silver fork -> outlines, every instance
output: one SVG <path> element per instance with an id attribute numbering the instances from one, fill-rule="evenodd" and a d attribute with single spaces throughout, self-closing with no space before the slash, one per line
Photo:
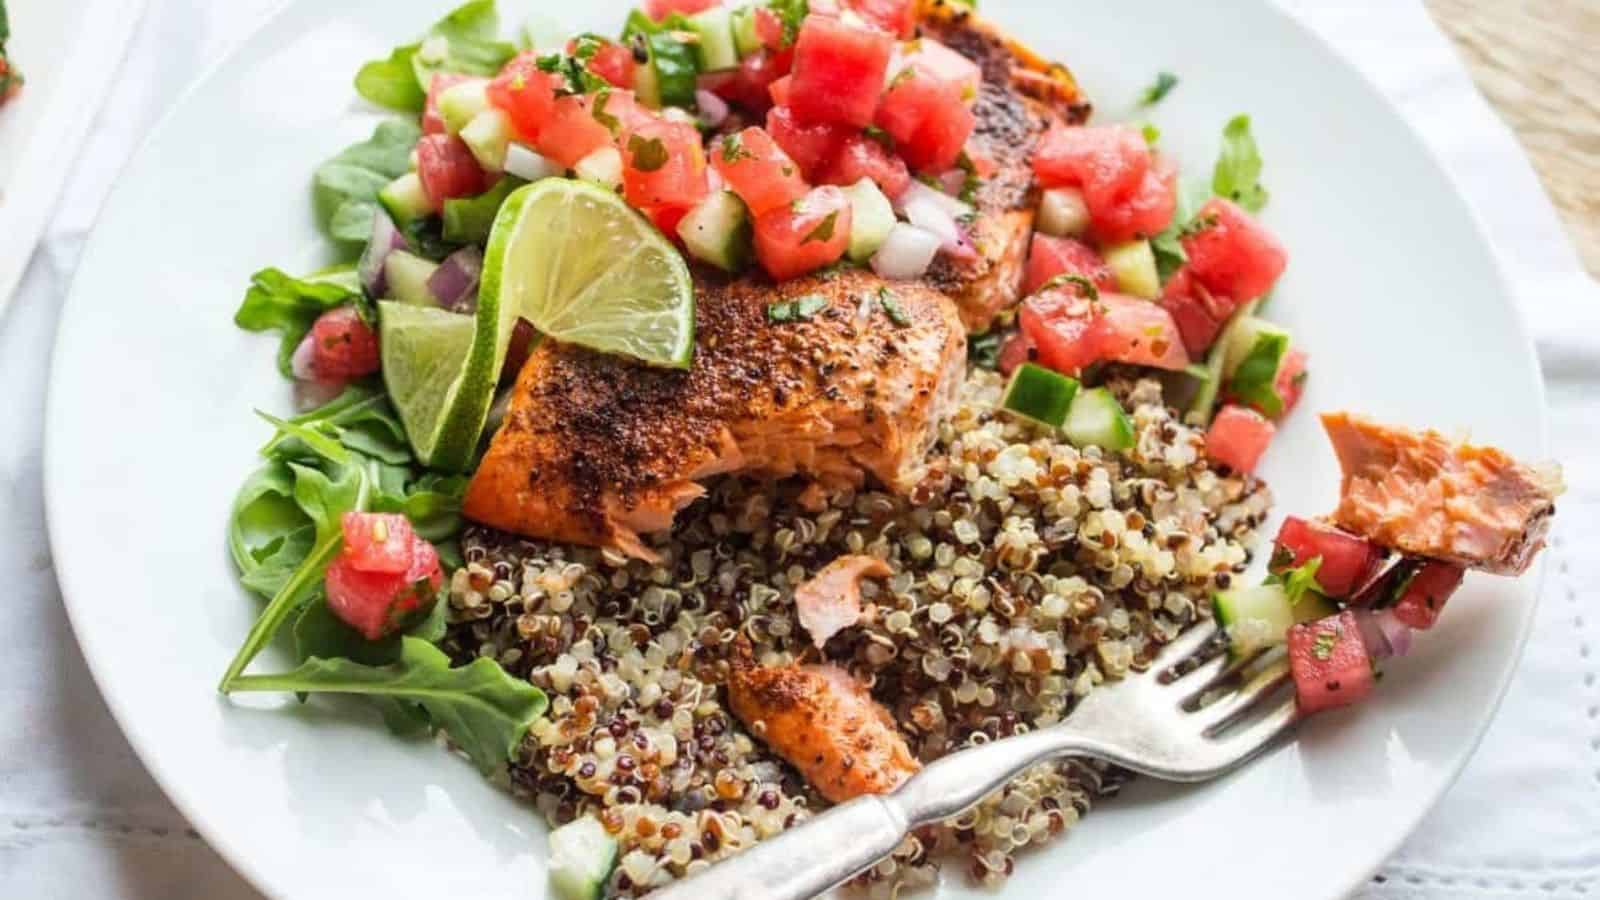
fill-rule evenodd
<path id="1" fill-rule="evenodd" d="M 802 900 L 822 893 L 857 875 L 892 853 L 911 829 L 957 815 L 1035 763 L 1062 756 L 1090 756 L 1164 781 L 1199 782 L 1226 774 L 1250 760 L 1293 724 L 1297 716 L 1292 696 L 1274 706 L 1263 701 L 1288 683 L 1287 666 L 1278 662 L 1245 679 L 1224 653 L 1208 656 L 1218 629 L 1209 624 L 1193 627 L 1166 646 L 1146 671 L 1094 689 L 1062 724 L 970 748 L 934 761 L 890 794 L 863 796 L 839 805 L 698 874 L 652 892 L 650 900 Z"/>

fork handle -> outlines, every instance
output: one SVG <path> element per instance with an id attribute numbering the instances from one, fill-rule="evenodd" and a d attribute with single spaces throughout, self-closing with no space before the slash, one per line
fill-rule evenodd
<path id="1" fill-rule="evenodd" d="M 959 814 L 1033 764 L 1057 755 L 1092 752 L 1101 749 L 1062 725 L 974 747 L 946 756 L 928 765 L 889 795 L 866 795 L 841 804 L 700 873 L 652 892 L 649 900 L 804 900 L 822 893 L 864 871 L 894 851 L 910 829 Z"/>

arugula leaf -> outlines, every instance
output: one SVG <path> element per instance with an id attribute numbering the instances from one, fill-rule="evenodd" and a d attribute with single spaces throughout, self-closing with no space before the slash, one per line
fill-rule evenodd
<path id="1" fill-rule="evenodd" d="M 1252 213 L 1260 211 L 1268 201 L 1268 191 L 1258 182 L 1263 163 L 1251 129 L 1250 116 L 1241 114 L 1228 122 L 1224 129 L 1222 147 L 1213 175 L 1212 189 L 1216 195 L 1229 199 Z"/>
<path id="2" fill-rule="evenodd" d="M 233 681 L 234 691 L 332 692 L 391 697 L 413 702 L 425 709 L 434 726 L 439 728 L 486 773 L 500 768 L 512 757 L 532 723 L 545 713 L 547 698 L 537 687 L 508 675 L 495 660 L 483 656 L 464 666 L 450 669 L 448 656 L 426 641 L 413 637 L 402 637 L 400 659 L 384 667 L 365 665 L 345 659 L 312 658 L 287 674 L 242 676 Z"/>
<path id="3" fill-rule="evenodd" d="M 313 178 L 313 203 L 318 223 L 333 240 L 352 246 L 345 248 L 352 252 L 370 238 L 373 216 L 378 210 L 377 195 L 389 182 L 410 170 L 410 155 L 421 135 L 419 125 L 406 120 L 394 119 L 380 123 L 367 140 L 352 145 L 316 168 Z"/>
<path id="4" fill-rule="evenodd" d="M 1158 103 L 1162 100 L 1177 86 L 1179 79 L 1175 74 L 1167 71 L 1160 71 L 1155 80 L 1142 94 L 1140 100 L 1140 106 L 1150 106 Z"/>
<path id="5" fill-rule="evenodd" d="M 462 525 L 460 510 L 468 479 L 464 476 L 444 476 L 429 472 L 408 486 L 399 494 L 384 490 L 374 501 L 374 511 L 403 513 L 411 522 L 418 535 L 435 542 L 443 541 L 458 535 Z"/>
<path id="6" fill-rule="evenodd" d="M 230 553 L 246 587 L 269 598 L 309 551 L 313 529 L 309 518 L 293 499 L 294 475 L 285 464 L 274 462 L 262 467 L 251 474 L 237 494 L 229 518 L 228 541 Z"/>
<path id="7" fill-rule="evenodd" d="M 648 50 L 648 65 L 654 66 L 660 95 L 660 102 L 665 106 L 676 106 L 691 108 L 695 106 L 695 92 L 697 88 L 698 62 L 694 46 L 677 36 L 684 32 L 677 30 L 669 30 L 647 35 L 644 40 Z"/>
<path id="8" fill-rule="evenodd" d="M 1281 571 L 1270 575 L 1265 579 L 1264 584 L 1277 584 L 1283 586 L 1288 601 L 1291 607 L 1297 604 L 1308 594 L 1326 595 L 1326 591 L 1316 577 L 1324 559 L 1320 555 L 1308 560 L 1300 566 Z"/>
<path id="9" fill-rule="evenodd" d="M 412 63 L 420 45 L 413 43 L 395 48 L 387 58 L 369 61 L 361 66 L 355 78 L 354 85 L 359 95 L 377 105 L 404 112 L 421 112 L 425 106 L 426 92 L 419 83 Z"/>
<path id="10" fill-rule="evenodd" d="M 1223 367 L 1230 334 L 1242 320 L 1252 315 L 1259 305 L 1259 301 L 1249 301 L 1239 307 L 1224 325 L 1208 353 L 1204 365 L 1208 377 L 1204 379 L 1186 409 L 1185 420 L 1191 424 L 1203 426 L 1210 422 L 1222 384 Z"/>
<path id="11" fill-rule="evenodd" d="M 401 637 L 397 633 L 378 641 L 370 641 L 337 617 L 328 606 L 325 597 L 317 597 L 307 604 L 295 622 L 293 629 L 296 658 L 301 665 L 311 659 L 345 659 L 365 666 L 388 666 L 399 661 L 401 653 Z M 426 712 L 418 703 L 398 697 L 369 695 L 367 699 L 377 708 L 391 732 L 405 738 L 420 737 L 429 731 L 430 721 Z M 445 605 L 442 600 L 434 604 L 434 610 L 440 610 Z M 307 694 L 299 691 L 300 700 L 305 701 Z"/>
<path id="12" fill-rule="evenodd" d="M 1237 367 L 1228 385 L 1228 393 L 1237 398 L 1258 408 L 1270 418 L 1282 413 L 1283 401 L 1276 389 L 1275 382 L 1289 343 L 1288 336 L 1281 332 L 1261 333 L 1247 354 Z"/>
<path id="13" fill-rule="evenodd" d="M 275 330 L 282 333 L 276 362 L 282 375 L 292 378 L 291 361 L 296 348 L 322 312 L 360 298 L 360 294 L 330 280 L 297 279 L 276 268 L 267 268 L 252 274 L 252 283 L 234 317 L 236 326 L 252 332 Z"/>
<path id="14" fill-rule="evenodd" d="M 1164 284 L 1189 260 L 1182 245 L 1179 228 L 1171 226 L 1150 239 L 1151 247 L 1155 260 L 1160 281 Z"/>
<path id="15" fill-rule="evenodd" d="M 362 97 L 378 105 L 404 112 L 420 112 L 424 106 L 428 87 L 435 72 L 457 72 L 474 75 L 493 76 L 516 53 L 516 45 L 498 39 L 499 21 L 494 0 L 473 0 L 456 9 L 431 26 L 421 40 L 396 47 L 386 58 L 370 61 L 361 66 L 355 78 L 355 87 Z"/>
<path id="16" fill-rule="evenodd" d="M 488 191 L 473 197 L 446 200 L 443 205 L 443 239 L 449 242 L 462 244 L 473 243 L 480 244 L 486 241 L 500 207 L 509 194 L 526 183 L 522 179 L 508 175 L 499 179 Z"/>

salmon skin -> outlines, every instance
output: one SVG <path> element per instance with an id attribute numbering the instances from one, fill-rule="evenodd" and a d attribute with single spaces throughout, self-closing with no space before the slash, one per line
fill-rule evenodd
<path id="1" fill-rule="evenodd" d="M 689 370 L 658 369 L 548 339 L 532 353 L 517 377 L 505 419 L 465 492 L 465 517 L 504 530 L 545 540 L 610 547 L 647 560 L 656 557 L 638 535 L 668 529 L 676 511 L 705 493 L 698 480 L 735 471 L 767 477 L 809 476 L 829 486 L 860 485 L 869 474 L 896 492 L 909 492 L 926 474 L 928 452 L 965 376 L 965 334 L 948 299 L 918 283 L 887 284 L 867 271 L 845 270 L 775 284 L 761 277 L 733 279 L 697 270 L 696 348 Z M 805 301 L 809 316 L 772 315 L 768 308 Z"/>
<path id="2" fill-rule="evenodd" d="M 1038 137 L 1055 121 L 1078 124 L 1087 120 L 1091 110 L 1066 66 L 1048 62 L 963 5 L 939 0 L 927 0 L 921 7 L 920 34 L 938 40 L 977 64 L 983 77 L 973 110 L 976 123 L 967 148 L 994 170 L 980 177 L 968 198 L 975 211 L 966 228 L 974 250 L 963 255 L 942 250 L 925 276 L 927 282 L 953 299 L 969 332 L 981 332 L 990 329 L 999 313 L 1018 303 L 1039 195 L 1032 176 L 1031 155 Z"/>
<path id="3" fill-rule="evenodd" d="M 1563 490 L 1559 467 L 1535 469 L 1496 449 L 1451 441 L 1433 430 L 1419 431 L 1382 424 L 1354 414 L 1338 411 L 1320 417 L 1342 469 L 1340 500 L 1333 517 L 1335 524 L 1388 549 L 1498 574 L 1517 575 L 1526 570 L 1544 542 L 1555 510 L 1554 500 Z"/>
<path id="4" fill-rule="evenodd" d="M 727 687 L 730 707 L 745 726 L 797 769 L 823 797 L 837 804 L 865 794 L 889 793 L 921 768 L 888 713 L 850 673 L 833 665 L 757 666 L 751 658 L 749 642 L 741 638 L 732 661 Z"/>

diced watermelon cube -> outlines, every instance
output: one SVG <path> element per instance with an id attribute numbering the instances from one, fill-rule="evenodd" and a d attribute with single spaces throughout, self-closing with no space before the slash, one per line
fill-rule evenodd
<path id="1" fill-rule="evenodd" d="M 762 114 L 773 105 L 771 90 L 773 84 L 791 71 L 793 51 L 778 52 L 762 49 L 745 57 L 732 73 L 708 73 L 701 78 L 710 81 L 714 93 L 750 112 Z"/>
<path id="2" fill-rule="evenodd" d="M 445 200 L 474 196 L 485 191 L 488 186 L 486 176 L 469 148 L 459 137 L 446 134 L 430 134 L 422 137 L 416 145 L 418 173 L 423 189 L 434 209 L 440 209 Z"/>
<path id="3" fill-rule="evenodd" d="M 556 99 L 556 90 L 564 84 L 558 75 L 540 70 L 537 64 L 538 53 L 526 50 L 506 64 L 495 78 L 491 80 L 486 92 L 490 105 L 507 113 L 520 140 L 534 141 L 552 112 Z"/>
<path id="4" fill-rule="evenodd" d="M 1032 294 L 1053 278 L 1066 274 L 1083 276 L 1095 284 L 1100 291 L 1113 291 L 1116 285 L 1114 273 L 1099 253 L 1083 242 L 1070 238 L 1058 238 L 1036 232 L 1032 238 L 1028 256 L 1023 291 L 1024 295 Z"/>
<path id="5" fill-rule="evenodd" d="M 1352 704 L 1364 699 L 1374 687 L 1372 663 L 1353 611 L 1345 610 L 1333 616 L 1292 626 L 1288 636 L 1289 658 L 1299 712 L 1307 715 L 1324 710 Z"/>
<path id="6" fill-rule="evenodd" d="M 708 193 L 707 168 L 703 146 L 698 130 L 691 124 L 655 118 L 640 123 L 619 142 L 623 160 L 624 195 L 635 208 L 680 207 L 686 209 L 698 203 Z"/>
<path id="7" fill-rule="evenodd" d="M 917 12 L 915 0 L 845 0 L 844 6 L 872 25 L 890 34 L 903 39 L 911 37 L 915 29 Z"/>
<path id="8" fill-rule="evenodd" d="M 969 103 L 975 101 L 982 84 L 982 72 L 977 64 L 949 46 L 929 37 L 923 37 L 899 46 L 888 70 L 892 75 L 899 72 L 907 65 L 916 66 L 938 79 L 956 84 L 962 99 Z"/>
<path id="9" fill-rule="evenodd" d="M 1338 598 L 1352 597 L 1372 578 L 1384 558 L 1384 551 L 1372 542 L 1315 519 L 1288 516 L 1280 527 L 1269 567 L 1271 572 L 1280 573 L 1300 566 L 1319 556 L 1322 560 L 1315 577 L 1328 596 Z"/>
<path id="10" fill-rule="evenodd" d="M 344 545 L 342 551 L 356 571 L 394 574 L 406 571 L 413 561 L 413 541 L 415 533 L 408 519 L 400 514 L 352 512 L 344 513 L 341 520 Z"/>
<path id="11" fill-rule="evenodd" d="M 850 128 L 832 123 L 806 123 L 797 118 L 790 108 L 780 104 L 769 111 L 766 118 L 766 130 L 776 142 L 800 167 L 806 178 L 813 178 L 823 165 L 835 157 L 839 149 L 852 132 Z"/>
<path id="12" fill-rule="evenodd" d="M 781 281 L 799 276 L 835 262 L 842 257 L 848 245 L 852 221 L 852 208 L 846 195 L 836 186 L 813 188 L 804 198 L 792 204 L 774 209 L 755 219 L 754 240 L 757 258 L 773 279 Z"/>
<path id="13" fill-rule="evenodd" d="M 897 197 L 910 185 L 911 176 L 904 161 L 887 150 L 880 142 L 861 135 L 849 135 L 830 161 L 824 164 L 816 177 L 823 184 L 846 186 L 854 184 L 863 178 L 871 178 L 889 199 Z"/>
<path id="14" fill-rule="evenodd" d="M 1136 188 L 1129 194 L 1103 207 L 1087 201 L 1093 234 L 1103 243 L 1119 243 L 1156 235 L 1170 224 L 1177 205 L 1177 166 L 1164 156 L 1156 155 Z"/>
<path id="15" fill-rule="evenodd" d="M 1175 371 L 1182 370 L 1191 363 L 1172 316 L 1158 304 L 1137 298 L 1107 293 L 1101 295 L 1105 331 L 1101 351 L 1102 359 Z"/>
<path id="16" fill-rule="evenodd" d="M 1084 367 L 1101 359 L 1106 337 L 1104 321 L 1098 304 L 1080 295 L 1074 287 L 1067 286 L 1039 292 L 1028 298 L 1020 307 L 1019 323 L 1023 332 L 1036 348 L 1036 362 L 1064 374 L 1075 375 Z"/>
<path id="17" fill-rule="evenodd" d="M 1186 264 L 1171 275 L 1164 287 L 1160 303 L 1171 314 L 1179 329 L 1186 349 L 1192 357 L 1201 357 L 1214 343 L 1227 319 L 1231 316 L 1237 305 L 1231 298 L 1214 296 L 1195 280 Z"/>
<path id="18" fill-rule="evenodd" d="M 1206 434 L 1206 451 L 1211 458 L 1240 473 L 1252 473 L 1275 433 L 1275 426 L 1259 413 L 1251 409 L 1229 403 L 1218 411 Z"/>
<path id="19" fill-rule="evenodd" d="M 429 542 L 413 535 L 410 564 L 402 572 L 369 572 L 356 568 L 354 557 L 343 551 L 328 567 L 325 579 L 328 606 L 337 617 L 371 640 L 377 640 L 402 628 L 432 608 L 443 580 L 437 551 Z"/>
<path id="20" fill-rule="evenodd" d="M 787 205 L 804 197 L 809 189 L 798 165 L 763 128 L 750 127 L 713 145 L 711 152 L 711 163 L 731 190 L 743 200 L 753 216 L 759 216 L 773 209 Z"/>
<path id="21" fill-rule="evenodd" d="M 1267 293 L 1286 267 L 1287 253 L 1276 238 L 1248 213 L 1230 201 L 1222 198 L 1212 198 L 1201 207 L 1194 220 L 1204 226 L 1194 228 L 1181 240 L 1189 260 L 1188 267 L 1194 279 L 1214 294 L 1228 297 L 1239 303 L 1254 299 Z"/>
<path id="22" fill-rule="evenodd" d="M 958 84 L 938 78 L 921 67 L 909 65 L 895 73 L 884 93 L 873 121 L 894 139 L 896 151 L 914 171 L 938 175 L 953 167 L 975 126 L 975 116 L 963 101 L 961 88 Z"/>
<path id="23" fill-rule="evenodd" d="M 769 97 L 774 106 L 789 107 L 793 82 L 793 74 L 787 74 L 769 83 L 768 89 Z"/>
<path id="24" fill-rule="evenodd" d="M 1428 560 L 1423 562 L 1405 585 L 1402 594 L 1393 609 L 1395 617 L 1403 623 L 1419 630 L 1430 629 L 1450 597 L 1459 587 L 1463 580 L 1465 571 L 1462 567 L 1437 560 Z"/>
<path id="25" fill-rule="evenodd" d="M 609 128 L 593 115 L 594 94 L 574 95 L 559 96 L 554 102 L 550 114 L 541 127 L 536 138 L 535 150 L 563 167 L 570 168 L 594 151 L 611 143 L 614 137 Z"/>
<path id="26" fill-rule="evenodd" d="M 324 382 L 340 382 L 365 376 L 378 371 L 381 366 L 377 334 L 361 317 L 354 306 L 340 306 L 322 313 L 314 323 L 305 340 L 309 355 L 306 374 L 313 380 Z"/>
<path id="27" fill-rule="evenodd" d="M 645 13 L 652 19 L 659 22 L 674 13 L 685 15 L 691 15 L 720 5 L 721 0 L 644 0 L 642 7 Z"/>
<path id="28" fill-rule="evenodd" d="M 782 19 L 771 8 L 759 6 L 754 9 L 754 25 L 757 38 L 768 51 L 781 51 L 788 45 Z"/>
<path id="29" fill-rule="evenodd" d="M 872 123 L 887 66 L 894 47 L 894 38 L 876 29 L 853 26 L 842 20 L 810 15 L 803 22 L 796 44 L 789 104 L 803 121 L 836 122 L 862 128 Z"/>
<path id="30" fill-rule="evenodd" d="M 1083 193 L 1090 212 L 1108 209 L 1130 196 L 1140 187 L 1151 165 L 1152 156 L 1147 142 L 1137 129 L 1123 125 L 1090 127 L 1056 124 L 1041 137 L 1034 151 L 1033 166 L 1040 183 L 1047 187 L 1078 187 Z"/>

